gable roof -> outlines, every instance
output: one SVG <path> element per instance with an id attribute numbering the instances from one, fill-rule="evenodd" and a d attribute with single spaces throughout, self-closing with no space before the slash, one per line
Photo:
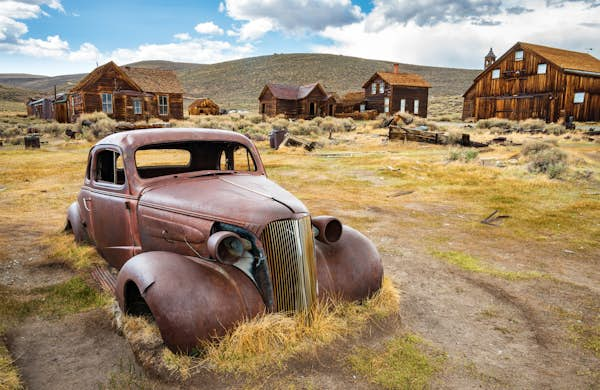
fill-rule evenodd
<path id="1" fill-rule="evenodd" d="M 398 86 L 405 86 L 416 87 L 431 88 L 431 85 L 420 76 L 420 75 L 408 73 L 376 72 L 368 81 L 363 84 L 363 88 L 367 88 L 371 81 L 378 76 L 382 79 L 387 83 L 391 85 Z"/>
<path id="2" fill-rule="evenodd" d="M 70 92 L 76 91 L 84 89 L 87 85 L 92 83 L 101 77 L 104 72 L 110 69 L 112 69 L 116 72 L 136 89 L 141 91 L 141 88 L 131 79 L 123 72 L 123 70 L 112 61 L 109 62 L 96 68 L 85 76 L 72 88 L 71 88 Z"/>
<path id="3" fill-rule="evenodd" d="M 365 96 L 364 91 L 357 91 L 353 92 L 349 92 L 344 95 L 343 96 L 340 100 L 340 103 L 343 104 L 351 105 L 360 103 L 365 100 Z"/>
<path id="4" fill-rule="evenodd" d="M 522 42 L 518 42 L 517 45 L 526 50 L 531 51 L 546 59 L 562 69 L 566 71 L 571 70 L 575 70 L 587 72 L 595 72 L 600 73 L 600 60 L 589 54 L 544 46 Z"/>
<path id="5" fill-rule="evenodd" d="M 180 93 L 184 93 L 183 89 L 174 71 L 170 70 L 150 69 L 124 66 L 120 68 L 145 92 L 149 92 Z"/>
<path id="6" fill-rule="evenodd" d="M 269 89 L 275 98 L 285 100 L 297 100 L 305 98 L 316 88 L 319 88 L 324 95 L 327 96 L 327 93 L 324 89 L 319 83 L 315 83 L 299 86 L 279 84 L 272 83 L 268 83 L 263 89 L 259 97 L 260 100 L 267 88 Z"/>
<path id="7" fill-rule="evenodd" d="M 70 91 L 77 91 L 85 88 L 88 84 L 92 83 L 101 77 L 103 73 L 110 69 L 112 69 L 137 90 L 145 92 L 184 93 L 183 89 L 176 75 L 173 71 L 167 70 L 136 68 L 127 66 L 119 67 L 112 61 L 109 62 L 96 68 L 80 80 Z"/>

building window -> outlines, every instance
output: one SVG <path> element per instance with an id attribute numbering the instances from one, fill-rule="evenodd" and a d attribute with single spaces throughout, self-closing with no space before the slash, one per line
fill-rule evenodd
<path id="1" fill-rule="evenodd" d="M 419 112 L 419 101 L 420 100 L 416 99 L 414 101 L 414 114 L 418 114 Z"/>
<path id="2" fill-rule="evenodd" d="M 364 112 L 366 109 L 366 105 L 364 104 L 360 104 L 360 112 Z"/>
<path id="3" fill-rule="evenodd" d="M 547 64 L 543 63 L 542 64 L 538 64 L 537 70 L 537 74 L 546 74 L 547 70 Z"/>
<path id="4" fill-rule="evenodd" d="M 585 92 L 577 92 L 574 94 L 574 98 L 573 102 L 576 103 L 582 103 L 584 102 Z"/>
<path id="5" fill-rule="evenodd" d="M 372 83 L 371 89 L 371 93 L 374 94 L 378 93 L 377 92 L 377 85 L 376 83 Z"/>
<path id="6" fill-rule="evenodd" d="M 385 97 L 384 100 L 384 111 L 385 113 L 389 113 L 390 103 L 389 97 Z"/>
<path id="7" fill-rule="evenodd" d="M 142 114 L 142 104 L 141 100 L 134 100 L 133 103 L 133 113 L 136 115 Z"/>
<path id="8" fill-rule="evenodd" d="M 166 96 L 161 95 L 160 97 L 159 95 L 159 115 L 168 115 L 168 97 Z"/>
<path id="9" fill-rule="evenodd" d="M 401 112 L 405 112 L 406 104 L 406 99 L 401 99 L 400 104 L 400 110 Z"/>
<path id="10" fill-rule="evenodd" d="M 385 89 L 385 86 L 384 82 L 381 82 L 379 86 L 379 93 L 384 93 Z"/>
<path id="11" fill-rule="evenodd" d="M 500 69 L 493 69 L 492 72 L 492 79 L 499 79 L 500 77 Z"/>
<path id="12" fill-rule="evenodd" d="M 515 61 L 522 61 L 524 56 L 524 54 L 522 50 L 519 50 L 515 52 Z"/>
<path id="13" fill-rule="evenodd" d="M 112 94 L 104 93 L 103 92 L 101 96 L 102 100 L 102 111 L 108 114 L 112 114 L 113 112 L 113 107 Z"/>

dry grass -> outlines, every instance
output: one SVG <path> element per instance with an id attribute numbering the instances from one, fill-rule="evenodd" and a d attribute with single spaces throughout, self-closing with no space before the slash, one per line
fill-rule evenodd
<path id="1" fill-rule="evenodd" d="M 60 233 L 50 234 L 44 237 L 41 241 L 42 246 L 46 247 L 47 256 L 42 260 L 33 264 L 38 266 L 47 265 L 52 265 L 56 264 L 66 266 L 74 270 L 86 270 L 106 263 L 99 255 L 93 246 L 81 243 L 75 243 L 73 233 L 62 232 Z"/>
<path id="2" fill-rule="evenodd" d="M 0 342 L 0 389 L 5 390 L 14 390 L 21 389 L 24 387 L 21 381 L 20 375 L 15 367 L 8 351 L 2 342 Z"/>
<path id="3" fill-rule="evenodd" d="M 202 367 L 225 373 L 263 376 L 285 366 L 287 359 L 300 354 L 312 354 L 320 347 L 349 336 L 359 334 L 368 322 L 379 320 L 397 314 L 399 310 L 399 293 L 390 280 L 385 278 L 381 290 L 361 304 L 345 302 L 339 300 L 319 301 L 309 312 L 300 312 L 291 316 L 281 313 L 265 314 L 241 323 L 220 339 L 200 344 L 201 357 L 195 358 L 185 355 L 174 354 L 164 347 L 156 348 L 162 344 L 157 327 L 144 318 L 124 316 L 123 331 L 138 356 L 142 355 L 143 364 L 149 366 L 153 365 L 155 371 L 167 370 L 172 377 L 185 380 Z"/>

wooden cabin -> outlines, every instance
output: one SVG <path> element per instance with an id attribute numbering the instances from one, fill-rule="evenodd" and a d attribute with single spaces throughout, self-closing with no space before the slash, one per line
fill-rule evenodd
<path id="1" fill-rule="evenodd" d="M 397 112 L 406 112 L 423 117 L 427 117 L 428 96 L 430 84 L 417 74 L 399 73 L 399 64 L 393 64 L 393 72 L 377 72 L 363 84 L 365 103 L 366 105 L 365 110 L 375 110 L 380 113 L 384 113 L 389 114 Z"/>
<path id="2" fill-rule="evenodd" d="M 589 54 L 520 42 L 518 42 L 496 61 L 491 50 L 486 57 L 484 71 L 475 78 L 474 82 L 464 95 L 463 118 L 476 120 L 494 117 L 516 120 L 531 118 L 537 118 L 552 122 L 570 117 L 578 121 L 600 121 L 600 61 Z"/>
<path id="3" fill-rule="evenodd" d="M 354 92 L 349 92 L 344 95 L 337 101 L 336 114 L 344 114 L 358 112 L 364 112 L 366 109 L 366 104 L 364 91 L 356 91 Z"/>
<path id="4" fill-rule="evenodd" d="M 54 96 L 43 97 L 38 99 L 30 99 L 27 103 L 27 112 L 29 116 L 33 116 L 42 119 L 51 120 L 55 120 L 62 123 L 68 123 L 67 93 L 61 93 Z"/>
<path id="5" fill-rule="evenodd" d="M 259 113 L 269 116 L 274 116 L 282 114 L 289 118 L 294 118 L 309 119 L 319 116 L 333 115 L 335 112 L 335 96 L 332 94 L 328 94 L 320 83 L 315 83 L 301 86 L 297 86 L 268 83 L 263 89 L 259 97 Z"/>
<path id="6" fill-rule="evenodd" d="M 152 117 L 167 121 L 171 119 L 183 119 L 183 89 L 174 72 L 169 70 L 149 69 L 125 66 L 119 67 L 112 61 L 97 68 L 82 79 L 69 93 L 69 108 L 71 121 L 75 121 L 77 117 L 83 113 L 102 111 L 115 120 L 133 122 L 141 120 L 146 120 Z"/>
<path id="7" fill-rule="evenodd" d="M 219 115 L 220 111 L 219 106 L 210 99 L 206 98 L 201 98 L 193 101 L 188 107 L 188 115 Z"/>

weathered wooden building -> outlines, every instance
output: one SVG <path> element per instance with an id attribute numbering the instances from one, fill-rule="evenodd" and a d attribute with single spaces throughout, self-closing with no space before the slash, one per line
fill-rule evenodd
<path id="1" fill-rule="evenodd" d="M 336 109 L 336 114 L 340 114 L 357 112 L 361 112 L 366 110 L 366 104 L 364 91 L 357 91 L 353 92 L 349 92 L 345 94 L 337 100 Z"/>
<path id="2" fill-rule="evenodd" d="M 309 119 L 318 116 L 334 115 L 336 106 L 335 96 L 326 92 L 321 83 L 315 83 L 301 86 L 297 86 L 269 83 L 264 87 L 259 96 L 259 113 L 269 116 L 274 116 L 282 114 L 289 118 L 294 118 Z"/>
<path id="3" fill-rule="evenodd" d="M 68 122 L 67 93 L 61 93 L 54 96 L 49 96 L 36 99 L 30 99 L 27 103 L 27 112 L 29 116 L 34 116 L 38 118 L 49 120 L 55 120 L 62 123 Z"/>
<path id="4" fill-rule="evenodd" d="M 126 66 L 120 67 L 111 61 L 97 68 L 83 78 L 78 83 L 69 93 L 69 115 L 72 122 L 81 114 L 102 111 L 113 119 L 133 122 L 155 117 L 166 121 L 172 119 L 183 119 L 183 89 L 173 71 L 130 67 Z"/>
<path id="5" fill-rule="evenodd" d="M 377 72 L 363 84 L 366 110 L 375 110 L 380 113 L 390 114 L 399 111 L 406 112 L 423 117 L 427 117 L 428 96 L 430 84 L 417 74 L 399 73 L 399 64 L 394 64 L 393 72 Z"/>
<path id="6" fill-rule="evenodd" d="M 189 115 L 218 115 L 220 112 L 220 108 L 215 102 L 208 98 L 201 98 L 193 101 L 188 107 L 188 111 Z"/>
<path id="7" fill-rule="evenodd" d="M 476 120 L 493 117 L 515 120 L 521 120 L 529 118 L 538 118 L 551 122 L 572 116 L 575 121 L 600 121 L 600 61 L 589 54 L 526 43 L 518 42 L 497 60 L 491 51 L 486 58 L 484 71 L 475 78 L 474 82 L 464 95 L 463 119 L 472 118 Z"/>

